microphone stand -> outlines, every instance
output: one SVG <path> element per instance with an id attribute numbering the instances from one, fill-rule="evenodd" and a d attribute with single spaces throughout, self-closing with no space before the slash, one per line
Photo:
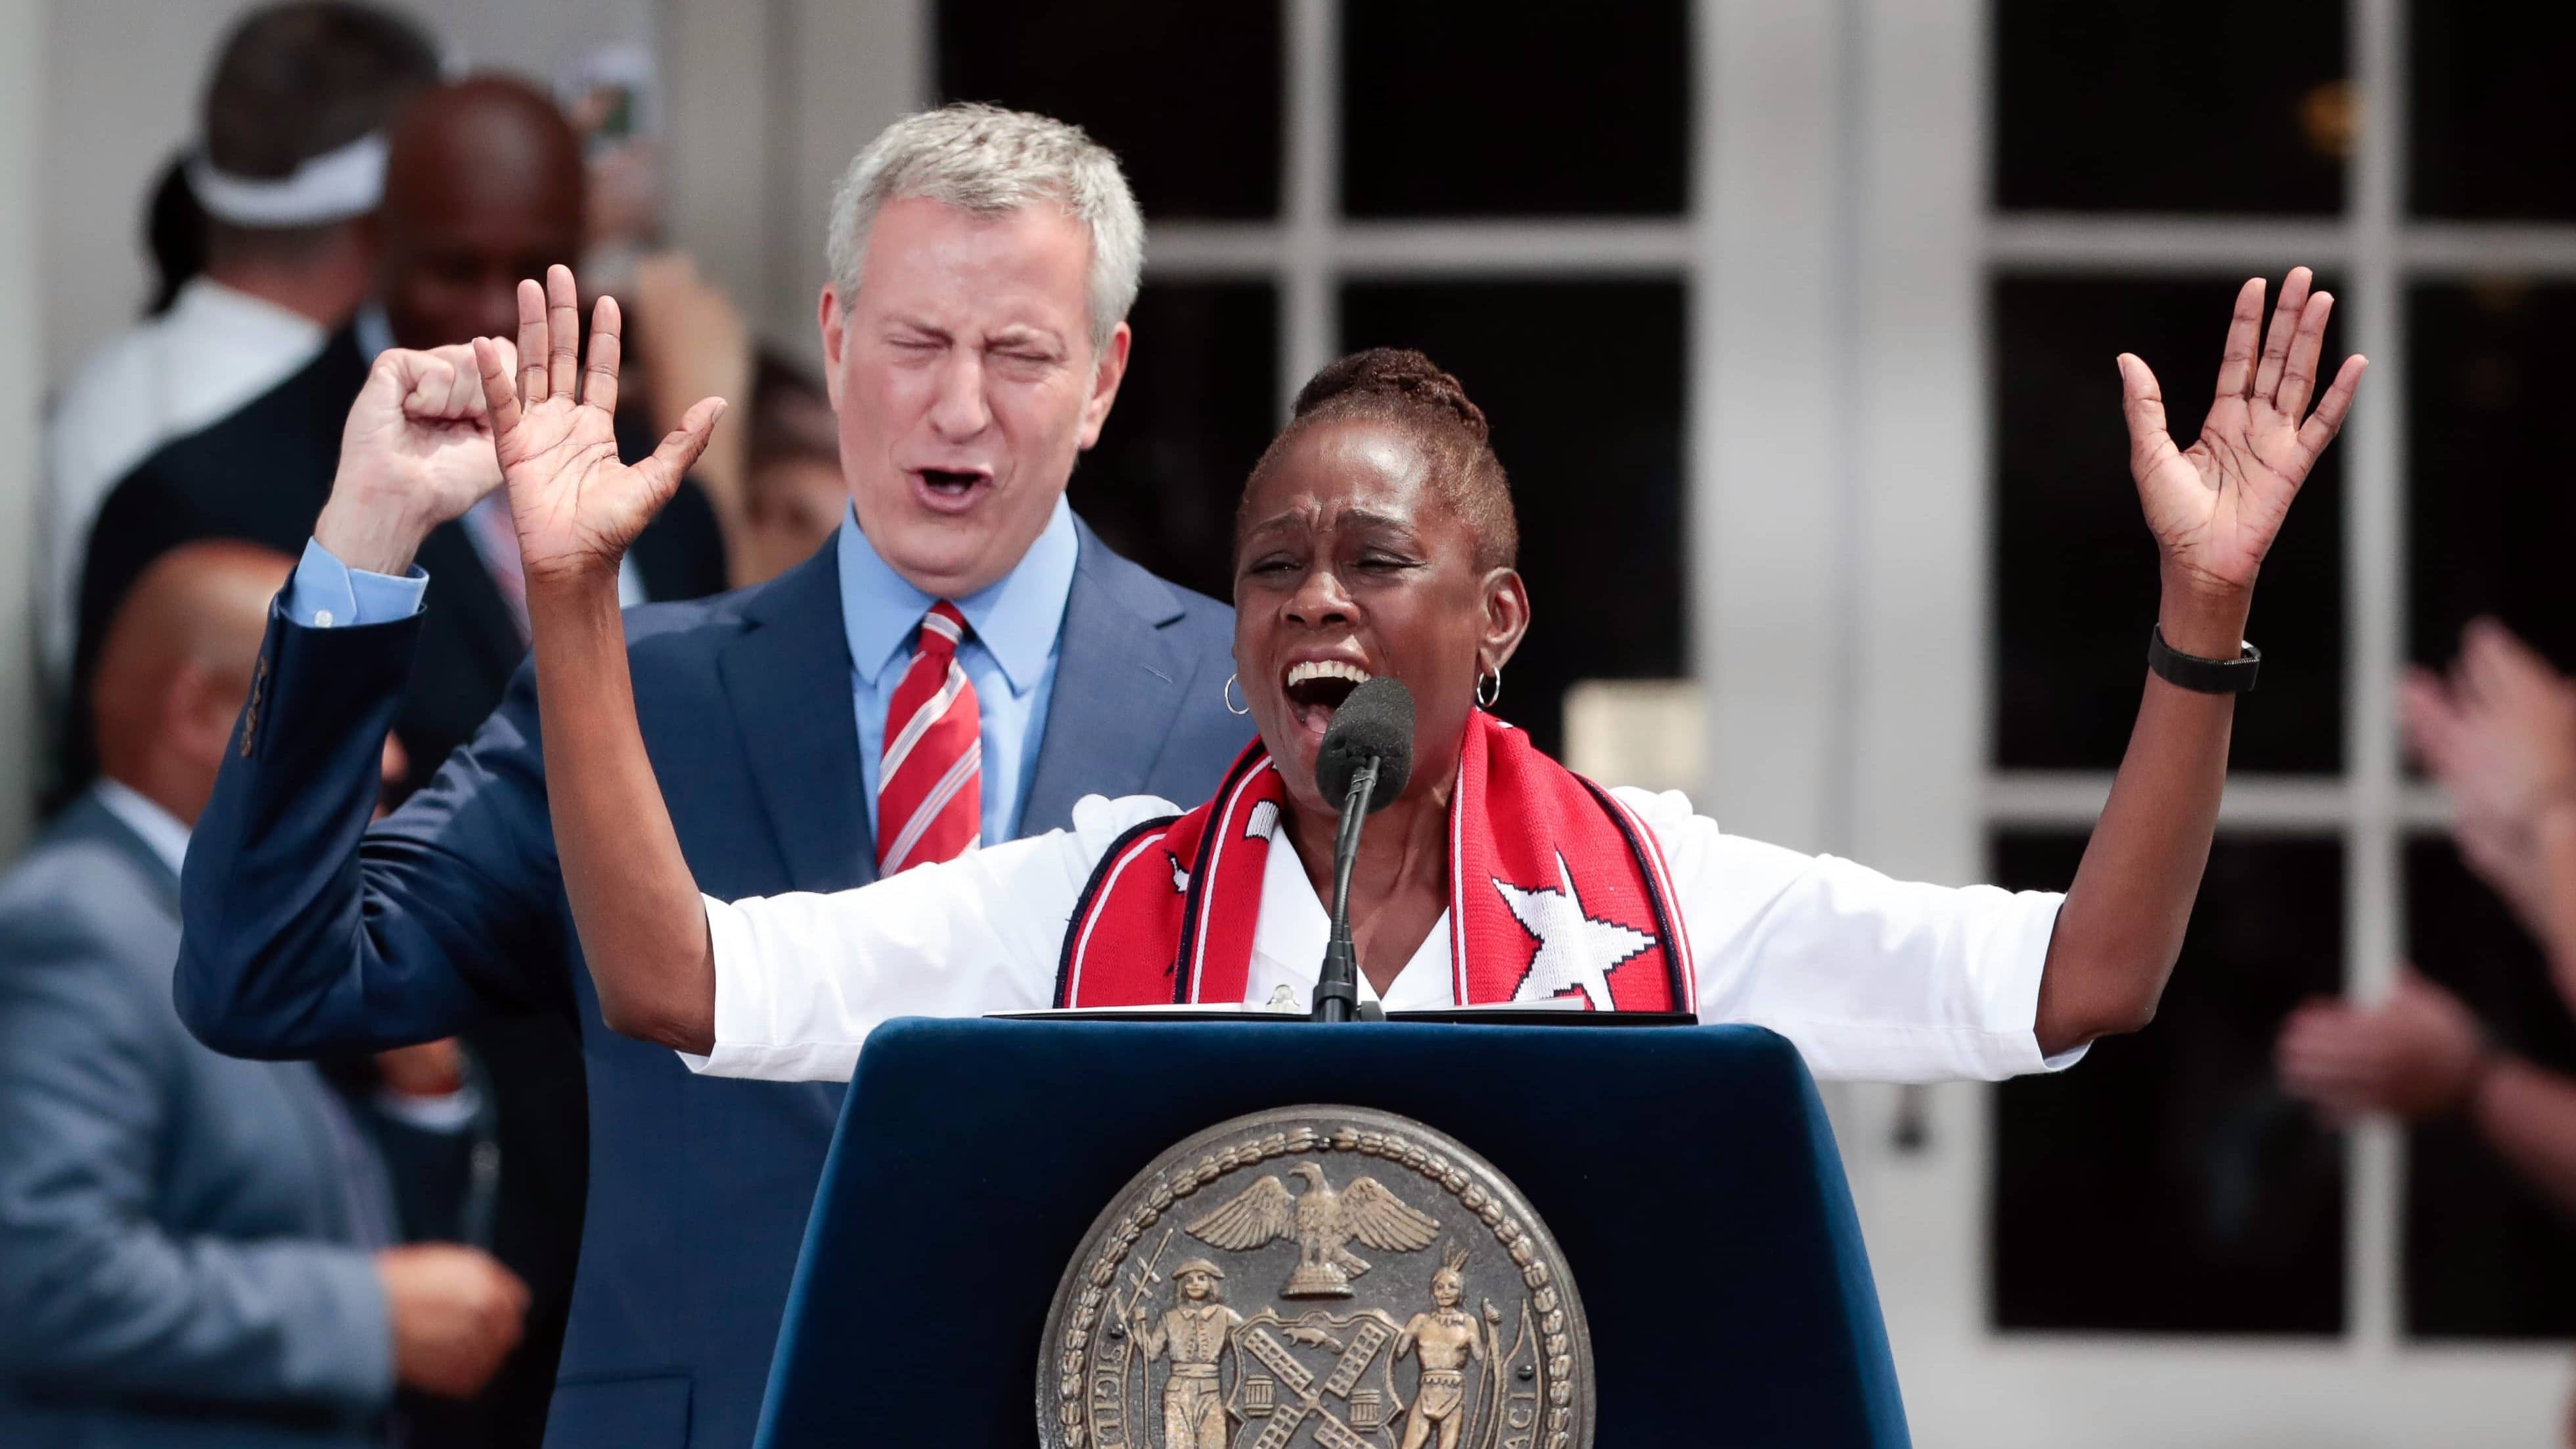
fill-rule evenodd
<path id="1" fill-rule="evenodd" d="M 1381 759 L 1371 755 L 1354 770 L 1341 810 L 1336 831 L 1330 935 L 1312 1000 L 1311 1019 L 1320 1022 L 1349 1022 L 1359 1017 L 1356 952 L 1349 921 L 1350 882 L 1362 827 L 1379 777 Z"/>

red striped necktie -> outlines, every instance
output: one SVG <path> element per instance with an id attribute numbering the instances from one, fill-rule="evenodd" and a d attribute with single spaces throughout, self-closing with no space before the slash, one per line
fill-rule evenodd
<path id="1" fill-rule="evenodd" d="M 879 876 L 890 876 L 918 864 L 949 860 L 980 845 L 981 803 L 979 710 L 975 691 L 955 655 L 967 628 L 955 605 L 941 600 L 923 617 L 914 656 L 889 701 L 878 795 L 877 830 Z"/>

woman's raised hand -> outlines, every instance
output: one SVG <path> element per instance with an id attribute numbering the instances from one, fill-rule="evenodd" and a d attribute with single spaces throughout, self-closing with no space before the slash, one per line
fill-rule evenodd
<path id="1" fill-rule="evenodd" d="M 596 304 L 586 367 L 581 359 L 577 292 L 571 269 L 556 264 L 542 287 L 533 280 L 520 282 L 515 378 L 509 349 L 493 339 L 476 339 L 474 352 L 493 429 L 495 448 L 519 535 L 523 569 L 530 584 L 615 575 L 626 549 L 677 489 L 682 476 L 703 450 L 726 405 L 719 397 L 697 401 L 649 458 L 628 466 L 619 458 L 614 429 L 620 359 L 620 313 L 615 299 L 603 296 Z"/>
<path id="2" fill-rule="evenodd" d="M 2162 551 L 2167 583 L 2221 598 L 2248 592 L 2295 495 L 2344 421 L 2366 361 L 2348 357 L 2310 413 L 2331 294 L 2310 292 L 2311 272 L 2302 266 L 2285 277 L 2267 334 L 2263 324 L 2264 281 L 2250 278 L 2239 292 L 2219 372 L 2216 397 L 2196 441 L 2179 449 L 2168 432 L 2163 398 L 2156 378 L 2143 360 L 2125 352 L 2118 359 L 2131 444 L 2131 464 L 2146 518 Z"/>

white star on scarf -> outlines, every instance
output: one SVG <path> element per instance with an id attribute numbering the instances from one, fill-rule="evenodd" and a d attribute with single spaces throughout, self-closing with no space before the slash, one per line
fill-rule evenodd
<path id="1" fill-rule="evenodd" d="M 1513 998 L 1517 1001 L 1545 1000 L 1569 989 L 1582 989 L 1596 1009 L 1609 1010 L 1613 1004 L 1606 975 L 1619 965 L 1655 944 L 1653 937 L 1617 923 L 1588 917 L 1582 905 L 1561 852 L 1556 855 L 1562 890 L 1523 889 L 1497 877 L 1493 881 L 1515 918 L 1540 943 Z"/>

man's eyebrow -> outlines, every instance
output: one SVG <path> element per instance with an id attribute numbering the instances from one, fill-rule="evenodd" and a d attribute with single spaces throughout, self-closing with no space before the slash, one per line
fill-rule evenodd
<path id="1" fill-rule="evenodd" d="M 996 329 L 987 338 L 992 345 L 1011 345 L 1035 342 L 1051 346 L 1062 346 L 1062 337 L 1054 329 L 1031 323 L 1012 323 Z"/>

